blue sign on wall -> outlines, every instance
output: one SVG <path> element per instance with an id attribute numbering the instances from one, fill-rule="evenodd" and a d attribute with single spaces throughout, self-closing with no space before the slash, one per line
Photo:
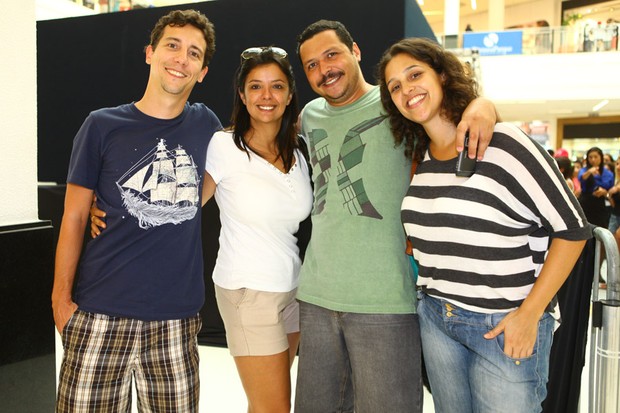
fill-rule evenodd
<path id="1" fill-rule="evenodd" d="M 477 48 L 481 56 L 520 54 L 522 53 L 522 31 L 507 31 L 505 32 L 477 32 L 475 33 L 467 32 L 463 34 L 463 48 Z"/>

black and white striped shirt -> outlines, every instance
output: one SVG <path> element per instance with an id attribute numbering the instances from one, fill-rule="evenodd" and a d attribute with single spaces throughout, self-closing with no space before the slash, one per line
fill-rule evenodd
<path id="1" fill-rule="evenodd" d="M 497 124 L 492 140 L 483 160 L 477 162 L 475 174 L 468 178 L 455 176 L 456 159 L 441 161 L 431 158 L 428 152 L 418 167 L 402 206 L 402 218 L 406 232 L 413 244 L 414 256 L 419 264 L 418 285 L 429 295 L 443 298 L 466 309 L 483 313 L 504 312 L 517 308 L 529 293 L 543 265 L 551 237 L 573 240 L 581 240 L 591 238 L 591 230 L 577 201 L 567 186 L 554 161 L 546 151 L 512 124 Z"/>

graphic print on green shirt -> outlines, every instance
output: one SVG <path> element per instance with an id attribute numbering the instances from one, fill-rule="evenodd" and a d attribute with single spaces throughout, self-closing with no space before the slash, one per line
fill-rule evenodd
<path id="1" fill-rule="evenodd" d="M 382 123 L 386 116 L 379 116 L 356 125 L 348 131 L 339 152 L 337 168 L 338 173 L 337 178 L 338 187 L 343 198 L 343 205 L 351 215 L 358 215 L 378 219 L 383 219 L 382 215 L 378 212 L 367 195 L 362 178 L 352 182 L 349 176 L 349 171 L 362 163 L 365 145 L 361 136 L 364 132 Z M 321 172 L 315 182 L 315 191 L 316 197 L 313 215 L 321 214 L 325 206 L 325 197 L 330 180 L 328 172 L 331 167 L 331 161 L 325 140 L 328 136 L 324 129 L 315 129 L 310 132 L 310 140 L 314 142 L 315 150 L 312 161 L 313 165 L 319 165 Z"/>

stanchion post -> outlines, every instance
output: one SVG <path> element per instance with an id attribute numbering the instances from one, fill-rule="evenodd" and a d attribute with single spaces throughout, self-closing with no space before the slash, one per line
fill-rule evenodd
<path id="1" fill-rule="evenodd" d="M 598 227 L 593 230 L 596 241 L 594 264 L 595 268 L 593 282 L 593 318 L 591 339 L 589 413 L 597 413 L 618 412 L 620 407 L 620 393 L 618 378 L 620 374 L 620 256 L 615 239 L 609 230 Z M 599 292 L 599 279 L 602 247 L 605 248 L 605 254 L 607 262 L 607 298 L 600 301 Z"/>

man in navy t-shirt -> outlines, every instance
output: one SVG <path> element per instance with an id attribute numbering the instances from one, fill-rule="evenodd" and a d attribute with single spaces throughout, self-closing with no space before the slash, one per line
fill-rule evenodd
<path id="1" fill-rule="evenodd" d="M 199 312 L 204 300 L 203 262 L 200 236 L 201 228 L 202 183 L 207 146 L 212 134 L 222 126 L 214 113 L 203 104 L 190 104 L 186 101 L 195 84 L 203 80 L 215 49 L 215 36 L 213 24 L 198 11 L 172 11 L 160 19 L 152 31 L 150 43 L 146 49 L 146 63 L 150 65 L 150 74 L 144 96 L 137 102 L 95 111 L 89 115 L 75 137 L 68 175 L 65 208 L 58 241 L 52 302 L 55 324 L 62 337 L 64 352 L 59 381 L 57 412 L 100 411 L 129 411 L 131 384 L 135 380 L 139 403 L 148 411 L 197 411 L 199 394 L 197 336 L 201 324 Z M 80 261 L 83 235 L 94 193 L 107 215 L 107 231 L 89 243 Z M 79 263 L 80 276 L 74 290 L 73 285 Z"/>

